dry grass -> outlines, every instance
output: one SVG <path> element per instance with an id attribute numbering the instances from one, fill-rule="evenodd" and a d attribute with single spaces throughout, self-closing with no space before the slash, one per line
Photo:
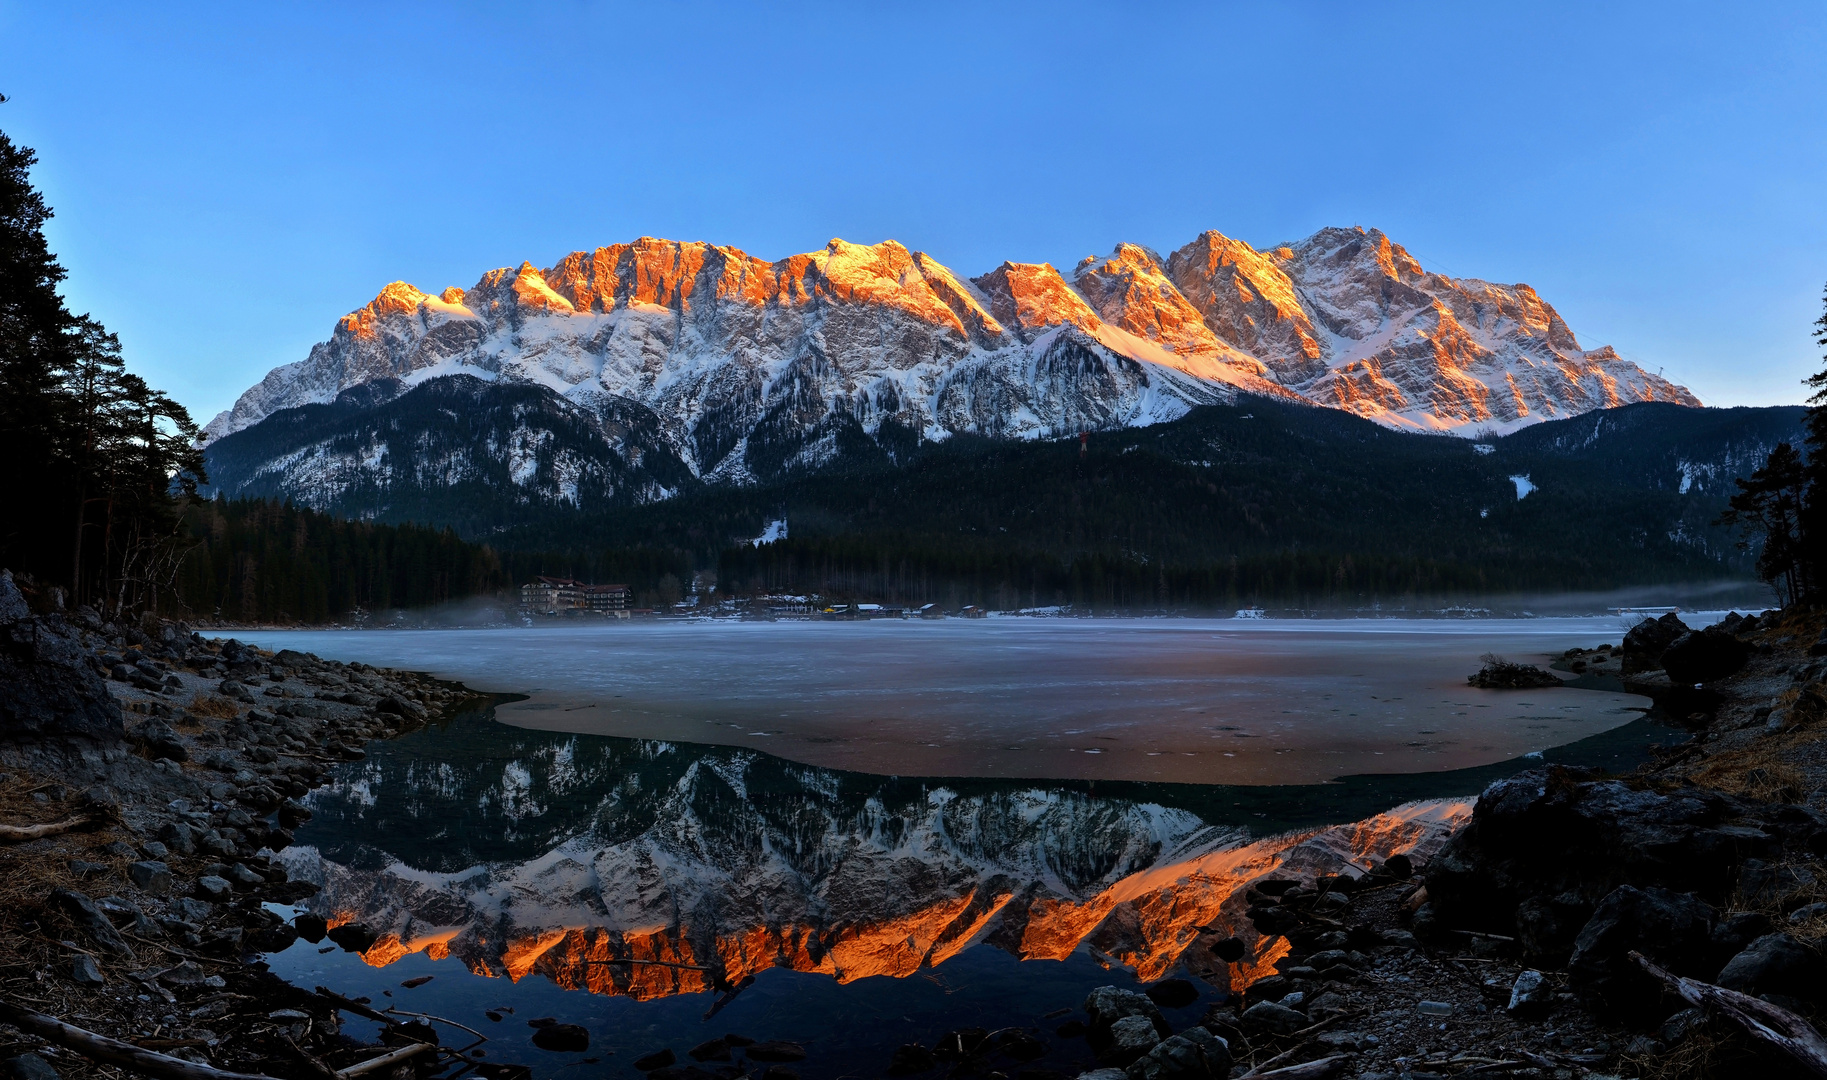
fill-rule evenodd
<path id="1" fill-rule="evenodd" d="M 42 961 L 39 936 L 25 934 L 24 923 L 39 918 L 68 932 L 65 917 L 46 908 L 45 902 L 52 889 L 64 887 L 85 891 L 91 889 L 68 869 L 73 858 L 110 866 L 109 880 L 121 880 L 132 858 L 106 852 L 103 846 L 126 835 L 117 825 L 103 820 L 93 827 L 25 843 L 0 845 L 5 871 L 0 874 L 0 940 L 10 947 L 0 948 L 0 965 L 28 960 Z M 0 824 L 25 825 L 63 820 L 82 809 L 73 799 L 38 800 L 34 794 L 56 794 L 60 784 L 31 774 L 16 773 L 0 783 Z"/>
<path id="2" fill-rule="evenodd" d="M 1790 754 L 1801 747 L 1817 741 L 1824 733 L 1822 729 L 1811 726 L 1805 729 L 1791 728 L 1778 735 L 1764 738 L 1743 749 L 1720 752 L 1706 759 L 1686 775 L 1696 783 L 1729 793 L 1766 801 L 1793 803 L 1804 799 L 1806 777 L 1791 763 Z"/>
<path id="3" fill-rule="evenodd" d="M 227 698 L 207 693 L 198 693 L 186 707 L 189 712 L 200 717 L 219 719 L 232 719 L 238 714 L 239 709 L 236 703 Z"/>
<path id="4" fill-rule="evenodd" d="M 1647 1080 L 1696 1080 L 1716 1076 L 1726 1041 L 1713 1032 L 1704 1029 L 1693 1033 L 1678 1045 L 1659 1054 L 1647 1055 L 1624 1055 L 1619 1062 L 1621 1073 Z"/>

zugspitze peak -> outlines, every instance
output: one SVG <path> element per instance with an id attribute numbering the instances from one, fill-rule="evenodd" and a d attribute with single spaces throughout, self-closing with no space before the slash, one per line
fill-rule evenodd
<path id="1" fill-rule="evenodd" d="M 613 431 L 632 424 L 704 480 L 742 482 L 827 458 L 846 431 L 880 439 L 885 429 L 937 441 L 956 433 L 1034 439 L 1160 422 L 1246 391 L 1339 408 L 1400 428 L 1473 433 L 1640 401 L 1700 404 L 1690 392 L 1619 357 L 1610 347 L 1584 350 L 1560 316 L 1529 287 L 1433 274 L 1378 230 L 1327 228 L 1296 244 L 1261 250 L 1210 231 L 1168 255 L 1127 243 L 1064 274 L 1050 265 L 1007 263 L 971 279 L 891 240 L 868 247 L 833 239 L 823 250 L 768 262 L 734 248 L 648 238 L 570 254 L 550 268 L 493 269 L 472 287 L 429 294 L 400 281 L 348 316 L 304 360 L 275 369 L 207 427 L 219 439 L 287 408 L 332 402 L 351 388 L 384 383 L 384 397 L 447 375 L 548 388 Z"/>

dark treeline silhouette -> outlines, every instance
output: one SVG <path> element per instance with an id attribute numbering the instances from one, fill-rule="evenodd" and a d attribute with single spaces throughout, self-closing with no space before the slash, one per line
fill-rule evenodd
<path id="1" fill-rule="evenodd" d="M 52 211 L 29 181 L 35 155 L 0 132 L 0 460 L 7 461 L 14 510 L 0 525 L 0 563 L 67 590 L 72 598 L 116 613 L 151 606 L 171 581 L 184 552 L 183 514 L 204 475 L 196 428 L 184 408 L 124 369 L 118 340 L 93 318 L 70 312 L 57 289 L 66 273 L 49 249 L 42 230 Z"/>
<path id="2" fill-rule="evenodd" d="M 863 536 L 789 539 L 758 547 L 746 545 L 726 550 L 719 560 L 719 588 L 739 593 L 818 594 L 838 600 L 863 600 L 915 606 L 933 602 L 948 610 L 969 604 L 999 609 L 1068 605 L 1086 611 L 1217 611 L 1258 604 L 1316 609 L 1348 608 L 1377 603 L 1393 606 L 1483 597 L 1500 592 L 1565 588 L 1566 568 L 1557 561 L 1520 557 L 1502 566 L 1424 557 L 1292 550 L 1198 562 L 1149 562 L 1136 557 L 1095 553 L 1064 558 L 1048 553 L 993 545 L 935 544 L 928 538 L 890 539 Z"/>
<path id="3" fill-rule="evenodd" d="M 450 529 L 356 523 L 283 503 L 219 499 L 191 511 L 189 524 L 194 543 L 183 560 L 174 585 L 176 607 L 196 616 L 243 622 L 317 623 L 337 619 L 362 610 L 430 606 L 494 592 L 506 584 L 503 568 L 493 550 L 463 541 Z"/>
<path id="4" fill-rule="evenodd" d="M 690 557 L 682 552 L 647 548 L 582 550 L 567 552 L 504 552 L 463 540 L 452 529 L 356 522 L 274 500 L 220 498 L 193 507 L 186 516 L 182 560 L 161 605 L 168 612 L 200 619 L 247 623 L 324 623 L 393 609 L 430 608 L 484 598 L 511 607 L 519 584 L 541 574 L 632 585 L 639 603 L 672 602 L 692 575 Z"/>

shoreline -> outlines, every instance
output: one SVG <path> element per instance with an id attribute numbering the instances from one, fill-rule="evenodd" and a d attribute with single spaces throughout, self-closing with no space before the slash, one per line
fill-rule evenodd
<path id="1" fill-rule="evenodd" d="M 9 640 L 7 726 L 0 739 L 0 815 L 14 831 L 0 845 L 8 866 L 0 917 L 0 1020 L 22 1033 L 0 1037 L 0 1058 L 33 1057 L 19 1068 L 88 1074 L 87 1056 L 156 1076 L 206 1078 L 209 1069 L 295 1076 L 359 1075 L 378 1066 L 420 1067 L 452 1059 L 468 1036 L 324 991 L 314 993 L 272 977 L 258 955 L 284 948 L 301 936 L 338 938 L 328 926 L 286 923 L 264 905 L 294 903 L 317 890 L 292 880 L 275 858 L 310 812 L 295 800 L 326 781 L 331 764 L 362 758 L 364 744 L 414 730 L 468 695 L 421 676 L 212 641 L 170 622 L 114 627 L 87 609 L 60 613 L 52 597 L 26 596 L 0 571 L 0 635 Z M 341 1034 L 344 1013 L 384 1023 L 383 1041 L 373 1045 Z M 75 1034 L 45 1025 L 45 1013 L 78 1026 Z"/>
<path id="2" fill-rule="evenodd" d="M 391 1042 L 438 1039 L 439 1031 L 350 1000 L 277 982 L 253 956 L 318 928 L 277 923 L 258 901 L 296 902 L 315 887 L 292 882 L 268 851 L 283 851 L 304 809 L 289 801 L 321 784 L 335 761 L 359 759 L 363 742 L 410 733 L 472 695 L 418 674 L 236 647 L 182 634 L 174 625 L 111 629 L 90 613 L 31 615 L 8 578 L 0 588 L 0 611 L 14 640 L 37 650 L 36 678 L 61 680 L 64 731 L 16 732 L 0 748 L 0 809 L 12 824 L 25 815 L 86 817 L 83 826 L 0 848 L 32 873 L 39 897 L 0 915 L 0 987 L 23 1005 L 55 1006 L 181 1061 L 212 1057 L 285 1076 L 385 1053 L 341 1036 L 339 1011 L 387 1022 Z M 1163 1030 L 1134 1061 L 1165 1059 L 1214 1034 L 1258 1077 L 1285 1077 L 1448 1075 L 1499 1063 L 1507 1075 L 1569 1079 L 1679 1049 L 1590 1009 L 1578 976 L 1548 971 L 1541 1005 L 1513 1000 L 1532 974 L 1513 937 L 1481 928 L 1441 874 L 1466 861 L 1471 829 L 1459 831 L 1432 867 L 1374 866 L 1367 878 L 1249 889 L 1250 917 L 1265 937 L 1290 943 L 1275 972 L 1176 1036 Z M 1767 814 L 1756 794 L 1796 795 L 1827 804 L 1827 754 L 1812 758 L 1814 710 L 1827 663 L 1807 658 L 1801 632 L 1764 628 L 1746 668 L 1697 699 L 1642 669 L 1627 677 L 1658 696 L 1658 709 L 1708 708 L 1676 717 L 1696 733 L 1683 745 L 1663 749 L 1622 780 L 1658 792 L 1675 779 L 1701 780 L 1739 800 L 1737 814 Z M 1082 1027 L 1106 1058 L 1120 1012 L 1147 1013 L 1133 998 L 1092 995 Z M 980 1072 L 1011 1044 L 958 1031 L 958 1061 Z M 0 1034 L 2 1057 L 23 1050 L 84 1073 L 83 1059 Z M 1620 782 L 1550 763 L 1543 772 L 1584 789 Z M 365 945 L 356 925 L 343 934 L 342 948 Z M 37 995 L 11 989 L 28 969 Z M 516 1068 L 491 1061 L 481 1074 L 507 1076 Z M 104 703 L 125 707 L 110 729 Z M 82 893 L 82 902 L 49 892 L 55 886 Z M 1768 1066 L 1754 1046 L 1734 1051 Z M 1822 782 L 1802 793 L 1795 776 Z M 1629 821 L 1603 817 L 1600 832 Z M 1778 759 L 1799 754 L 1810 770 Z"/>

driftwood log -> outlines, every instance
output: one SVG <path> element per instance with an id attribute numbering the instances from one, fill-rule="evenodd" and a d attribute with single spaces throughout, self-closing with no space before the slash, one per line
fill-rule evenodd
<path id="1" fill-rule="evenodd" d="M 1640 966 L 1687 1002 L 1730 1019 L 1752 1036 L 1780 1049 L 1814 1076 L 1827 1078 L 1827 1042 L 1805 1019 L 1790 1011 L 1742 993 L 1693 979 L 1674 976 L 1634 950 L 1629 955 Z"/>
<path id="2" fill-rule="evenodd" d="M 1262 1072 L 1253 1072 L 1245 1074 L 1253 1080 L 1322 1080 L 1343 1070 L 1352 1059 L 1352 1055 L 1341 1054 L 1318 1059 L 1304 1063 Z"/>
<path id="3" fill-rule="evenodd" d="M 336 1076 L 343 1080 L 393 1066 L 424 1052 L 434 1051 L 438 1049 L 434 1043 L 414 1043 L 337 1071 Z"/>
<path id="4" fill-rule="evenodd" d="M 90 824 L 93 819 L 91 815 L 83 814 L 70 817 L 58 822 L 22 826 L 0 825 L 0 842 L 14 843 L 28 841 L 61 834 Z"/>
<path id="5" fill-rule="evenodd" d="M 100 1062 L 115 1065 L 162 1080 L 272 1080 L 267 1076 L 229 1071 L 163 1054 L 76 1027 L 54 1017 L 32 1011 L 5 1001 L 0 1001 L 0 1020 Z"/>
<path id="6" fill-rule="evenodd" d="M 160 1080 L 274 1080 L 269 1076 L 225 1070 L 156 1052 L 133 1044 L 94 1033 L 49 1016 L 0 1000 L 0 1020 L 97 1061 L 118 1066 Z M 439 1050 L 435 1043 L 416 1042 L 333 1072 L 318 1059 L 299 1049 L 300 1056 L 312 1069 L 343 1080 L 392 1066 L 423 1053 Z"/>

